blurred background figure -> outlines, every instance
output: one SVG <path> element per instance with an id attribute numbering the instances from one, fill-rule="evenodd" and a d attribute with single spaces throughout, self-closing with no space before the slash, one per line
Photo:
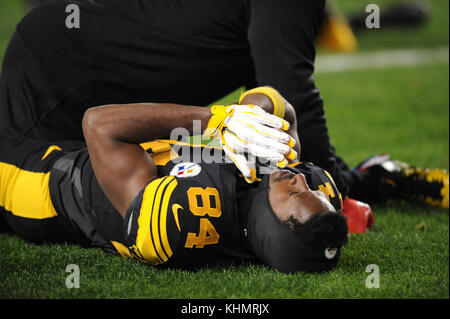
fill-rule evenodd
<path id="1" fill-rule="evenodd" d="M 358 48 L 358 42 L 348 20 L 337 8 L 332 1 L 327 1 L 325 12 L 325 16 L 321 31 L 318 36 L 317 41 L 317 45 L 322 48 L 327 50 L 346 53 L 355 52 Z"/>
<path id="2" fill-rule="evenodd" d="M 425 23 L 429 17 L 429 8 L 425 3 L 417 1 L 412 2 L 398 3 L 392 5 L 384 10 L 381 10 L 380 15 L 380 25 L 383 27 L 408 27 L 419 26 Z M 366 29 L 365 25 L 365 21 L 367 14 L 361 13 L 355 13 L 348 17 L 349 23 L 353 31 L 357 31 Z"/>
<path id="3" fill-rule="evenodd" d="M 362 36 L 361 31 L 367 30 L 365 22 L 368 14 L 363 10 L 358 10 L 358 12 L 347 16 L 343 15 L 333 1 L 329 0 L 326 7 L 325 18 L 321 32 L 318 37 L 317 42 L 318 46 L 326 50 L 345 53 L 350 53 L 358 50 L 358 36 Z M 417 1 L 405 2 L 397 3 L 385 8 L 381 8 L 380 17 L 380 24 L 383 28 L 400 27 L 411 27 L 423 25 L 429 19 L 429 8 L 425 3 Z"/>

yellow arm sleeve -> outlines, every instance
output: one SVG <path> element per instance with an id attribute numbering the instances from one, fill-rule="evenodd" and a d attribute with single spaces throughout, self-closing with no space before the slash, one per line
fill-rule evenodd
<path id="1" fill-rule="evenodd" d="M 241 94 L 239 101 L 240 105 L 241 104 L 245 97 L 246 97 L 251 94 L 255 94 L 258 93 L 263 94 L 269 97 L 271 100 L 273 104 L 274 108 L 273 114 L 281 118 L 284 118 L 285 114 L 285 103 L 282 97 L 279 93 L 278 91 L 271 87 L 267 86 L 261 86 L 263 87 L 258 87 L 251 90 L 245 92 Z"/>

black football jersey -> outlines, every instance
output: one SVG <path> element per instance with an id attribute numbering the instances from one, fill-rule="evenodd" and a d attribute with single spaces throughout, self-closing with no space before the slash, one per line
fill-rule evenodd
<path id="1" fill-rule="evenodd" d="M 238 173 L 233 163 L 208 163 L 185 161 L 178 161 L 180 152 L 192 160 L 200 150 L 188 144 L 174 152 L 172 141 L 156 141 L 146 145 L 158 167 L 158 176 L 163 176 L 150 182 L 135 199 L 128 210 L 125 221 L 126 229 L 126 244 L 120 248 L 115 244 L 123 256 L 133 257 L 153 265 L 163 264 L 194 267 L 223 260 L 254 259 L 244 242 L 245 227 L 238 213 L 236 195 Z M 304 174 L 311 189 L 323 191 L 337 210 L 341 209 L 341 197 L 330 175 L 325 171 L 310 163 L 298 163 L 291 169 Z"/>
<path id="2" fill-rule="evenodd" d="M 149 182 L 146 186 L 136 197 L 128 209 L 124 220 L 105 196 L 96 179 L 86 149 L 69 153 L 56 162 L 52 172 L 52 189 L 61 199 L 61 204 L 55 205 L 91 240 L 91 246 L 101 247 L 108 251 L 134 258 L 151 265 L 193 268 L 222 261 L 243 260 L 255 260 L 246 243 L 245 236 L 245 211 L 238 209 L 238 191 L 243 199 L 245 191 L 256 186 L 258 182 L 250 185 L 241 178 L 234 164 L 225 161 L 221 149 L 203 145 L 194 145 L 167 140 L 158 140 L 148 143 L 142 144 L 157 165 L 159 177 Z M 330 175 L 325 171 L 309 162 L 292 165 L 291 169 L 304 174 L 311 189 L 323 191 L 337 210 L 341 208 L 341 197 Z M 201 161 L 214 151 L 222 161 Z"/>
<path id="3" fill-rule="evenodd" d="M 156 141 L 145 145 L 158 167 L 158 178 L 150 182 L 138 195 L 128 209 L 125 220 L 126 235 L 124 245 L 113 244 L 123 256 L 136 258 L 143 262 L 153 265 L 173 265 L 188 268 L 214 263 L 223 260 L 242 260 L 254 258 L 243 244 L 243 227 L 240 223 L 237 209 L 236 192 L 236 167 L 229 163 L 210 163 L 194 162 L 192 157 L 188 157 L 193 161 L 186 161 L 186 153 L 193 156 L 205 148 L 201 146 L 195 147 L 186 144 L 175 153 L 171 141 Z M 183 158 L 177 155 L 183 153 Z"/>

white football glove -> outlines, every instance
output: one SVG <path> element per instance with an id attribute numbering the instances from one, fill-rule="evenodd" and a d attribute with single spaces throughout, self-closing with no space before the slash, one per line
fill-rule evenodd
<path id="1" fill-rule="evenodd" d="M 297 157 L 297 153 L 292 149 L 295 144 L 295 140 L 283 131 L 289 130 L 289 123 L 283 119 L 266 112 L 258 106 L 248 105 L 233 105 L 229 106 L 213 106 L 211 110 L 212 116 L 204 133 L 205 137 L 216 137 L 222 145 L 227 156 L 234 162 L 245 178 L 247 182 L 251 183 L 256 180 L 255 161 L 248 161 L 244 153 L 246 153 L 264 160 L 277 163 L 278 167 L 285 167 L 288 163 L 286 158 L 293 160 Z"/>

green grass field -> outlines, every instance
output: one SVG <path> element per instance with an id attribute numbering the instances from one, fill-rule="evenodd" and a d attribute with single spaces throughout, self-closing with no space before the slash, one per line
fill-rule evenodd
<path id="1" fill-rule="evenodd" d="M 224 265 L 191 272 L 176 270 L 160 270 L 146 266 L 136 261 L 119 258 L 96 249 L 87 249 L 66 245 L 33 245 L 11 235 L 0 234 L 0 298 L 240 298 L 276 299 L 395 298 L 449 298 L 449 210 L 434 208 L 391 200 L 386 207 L 373 207 L 375 222 L 369 233 L 350 236 L 349 244 L 344 248 L 340 264 L 335 271 L 322 274 L 305 274 L 285 275 L 263 266 L 255 265 Z M 434 65 L 318 74 L 315 78 L 324 100 L 331 141 L 338 153 L 352 166 L 372 155 L 387 152 L 394 158 L 425 167 L 449 168 L 449 66 L 447 62 Z M 429 0 L 432 9 L 432 22 L 418 31 L 379 31 L 380 35 L 361 36 L 361 50 L 448 46 L 448 2 L 444 0 Z M 0 0 L 0 49 L 4 50 L 15 23 L 24 14 L 18 0 Z M 68 289 L 65 284 L 68 274 L 65 270 L 70 263 L 80 267 L 80 289 Z M 371 264 L 378 264 L 380 272 L 380 288 L 366 288 L 366 267 Z M 344 11 L 349 13 L 361 8 L 353 1 L 340 1 Z M 236 92 L 222 101 L 232 101 Z M 371 1 L 385 3 L 389 1 Z"/>

